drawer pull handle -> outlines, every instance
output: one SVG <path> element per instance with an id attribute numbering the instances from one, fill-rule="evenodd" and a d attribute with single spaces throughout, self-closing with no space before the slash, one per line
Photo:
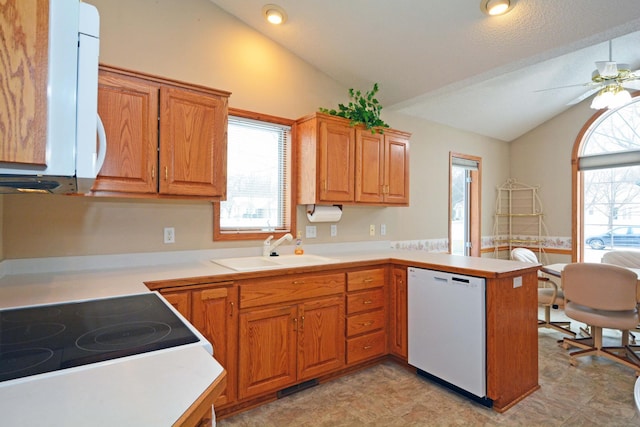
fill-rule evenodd
<path id="1" fill-rule="evenodd" d="M 301 316 L 301 324 L 300 326 L 303 331 L 304 328 L 304 324 L 305 316 Z"/>
<path id="2" fill-rule="evenodd" d="M 373 278 L 366 278 L 364 279 L 363 280 L 364 283 L 369 283 L 373 282 Z"/>
<path id="3" fill-rule="evenodd" d="M 300 285 L 305 284 L 305 281 L 303 280 L 298 280 L 291 282 L 295 285 Z"/>
<path id="4" fill-rule="evenodd" d="M 372 304 L 373 301 L 371 300 L 364 300 L 362 303 L 366 305 L 371 304 Z"/>
<path id="5" fill-rule="evenodd" d="M 373 322 L 372 321 L 369 321 L 361 323 L 362 326 L 369 326 L 373 324 Z"/>
<path id="6" fill-rule="evenodd" d="M 233 317 L 234 306 L 234 302 L 230 302 L 230 317 Z"/>
<path id="7" fill-rule="evenodd" d="M 372 348 L 372 346 L 370 345 L 365 346 L 363 348 L 364 350 L 368 350 Z"/>
<path id="8" fill-rule="evenodd" d="M 298 320 L 297 318 L 293 318 L 294 327 L 294 331 L 297 331 L 297 324 Z"/>

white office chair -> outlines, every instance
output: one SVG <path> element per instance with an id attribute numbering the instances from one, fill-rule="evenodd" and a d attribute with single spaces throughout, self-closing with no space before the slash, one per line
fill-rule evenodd
<path id="1" fill-rule="evenodd" d="M 542 327 L 556 330 L 575 337 L 576 333 L 570 330 L 570 322 L 566 321 L 551 321 L 551 308 L 557 309 L 564 307 L 564 296 L 563 292 L 554 281 L 538 273 L 538 279 L 539 283 L 538 292 L 538 304 L 544 307 L 544 320 L 538 319 L 538 328 Z M 522 262 L 535 263 L 539 263 L 537 258 L 534 252 L 525 248 L 516 248 L 511 251 L 511 259 Z"/>

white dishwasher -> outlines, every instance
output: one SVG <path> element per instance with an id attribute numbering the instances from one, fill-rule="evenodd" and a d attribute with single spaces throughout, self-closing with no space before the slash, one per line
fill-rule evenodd
<path id="1" fill-rule="evenodd" d="M 485 279 L 431 270 L 408 267 L 408 363 L 418 369 L 418 374 L 433 380 L 477 401 L 486 406 L 492 406 L 492 401 L 486 397 L 486 328 Z"/>

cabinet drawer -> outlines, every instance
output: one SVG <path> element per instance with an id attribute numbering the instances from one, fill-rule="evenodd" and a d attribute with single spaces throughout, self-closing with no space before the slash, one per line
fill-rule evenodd
<path id="1" fill-rule="evenodd" d="M 352 314 L 364 311 L 367 311 L 383 307 L 384 305 L 384 288 L 380 288 L 374 290 L 354 293 L 347 295 L 347 314 Z"/>
<path id="2" fill-rule="evenodd" d="M 385 322 L 384 309 L 380 309 L 375 311 L 349 316 L 347 320 L 347 336 L 350 337 L 361 334 L 384 328 Z"/>
<path id="3" fill-rule="evenodd" d="M 347 291 L 355 291 L 365 289 L 375 288 L 384 286 L 385 280 L 385 268 L 378 268 L 374 269 L 351 272 L 347 272 Z"/>
<path id="4" fill-rule="evenodd" d="M 240 308 L 245 308 L 298 300 L 343 293 L 345 289 L 345 277 L 344 273 L 338 273 L 326 275 L 311 275 L 309 276 L 299 275 L 282 278 L 252 280 L 240 284 Z"/>
<path id="5" fill-rule="evenodd" d="M 347 340 L 347 363 L 350 364 L 374 357 L 384 355 L 385 353 L 385 335 L 384 331 L 380 331 Z"/>

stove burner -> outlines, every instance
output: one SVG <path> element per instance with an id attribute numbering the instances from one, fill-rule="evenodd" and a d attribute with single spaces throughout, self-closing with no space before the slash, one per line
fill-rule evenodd
<path id="1" fill-rule="evenodd" d="M 55 336 L 63 332 L 66 328 L 65 324 L 55 323 L 30 323 L 3 330 L 0 336 L 0 345 L 5 346 L 23 344 L 38 341 Z"/>
<path id="2" fill-rule="evenodd" d="M 177 316 L 168 303 L 155 293 L 145 293 L 101 299 L 62 303 L 49 306 L 44 305 L 0 310 L 0 382 L 92 364 L 199 342 L 199 337 Z"/>
<path id="3" fill-rule="evenodd" d="M 147 300 L 133 299 L 121 299 L 105 300 L 101 300 L 97 302 L 90 301 L 85 304 L 79 305 L 76 314 L 83 318 L 112 318 L 132 315 L 140 313 L 147 310 L 152 306 L 152 302 Z"/>
<path id="4" fill-rule="evenodd" d="M 35 322 L 48 320 L 56 318 L 60 316 L 62 312 L 59 308 L 53 307 L 46 306 L 42 307 L 37 307 L 33 308 L 8 310 L 2 313 L 0 318 L 2 321 L 19 323 L 20 322 Z"/>
<path id="5" fill-rule="evenodd" d="M 54 353 L 52 350 L 45 348 L 29 348 L 18 350 L 0 353 L 0 378 L 12 373 L 22 371 L 33 368 L 46 362 L 53 357 Z"/>
<path id="6" fill-rule="evenodd" d="M 168 324 L 159 322 L 147 321 L 138 321 L 111 325 L 96 329 L 88 332 L 79 337 L 76 341 L 76 346 L 82 350 L 98 352 L 121 350 L 133 347 L 147 345 L 160 340 L 170 334 L 171 328 Z"/>

